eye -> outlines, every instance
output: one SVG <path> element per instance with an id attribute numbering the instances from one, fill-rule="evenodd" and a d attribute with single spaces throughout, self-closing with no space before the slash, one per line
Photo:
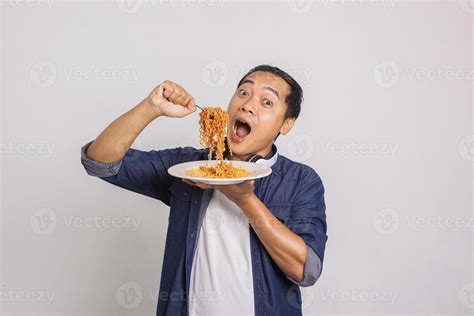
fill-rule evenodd
<path id="1" fill-rule="evenodd" d="M 272 101 L 268 99 L 264 99 L 264 104 L 267 106 L 272 106 L 273 104 L 273 102 Z"/>
<path id="2" fill-rule="evenodd" d="M 248 96 L 248 92 L 247 91 L 243 89 L 239 89 L 238 93 L 243 96 Z"/>

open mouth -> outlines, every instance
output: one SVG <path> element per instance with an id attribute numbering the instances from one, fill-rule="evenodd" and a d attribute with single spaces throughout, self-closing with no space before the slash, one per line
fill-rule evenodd
<path id="1" fill-rule="evenodd" d="M 251 132 L 251 127 L 244 121 L 240 120 L 236 120 L 233 127 L 233 131 L 232 135 L 234 139 L 235 140 L 239 142 L 243 141 L 245 137 L 247 137 Z"/>

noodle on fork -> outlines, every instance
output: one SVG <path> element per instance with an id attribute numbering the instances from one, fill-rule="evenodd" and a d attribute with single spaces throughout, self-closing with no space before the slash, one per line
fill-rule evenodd
<path id="1" fill-rule="evenodd" d="M 212 156 L 212 151 L 216 153 L 217 160 L 224 160 L 223 154 L 225 150 L 225 139 L 229 117 L 228 113 L 219 107 L 215 108 L 208 107 L 204 107 L 200 114 L 200 144 L 204 147 L 210 149 L 208 159 L 211 160 Z M 229 144 L 230 156 L 232 152 Z"/>
<path id="2" fill-rule="evenodd" d="M 213 166 L 208 166 L 206 160 L 206 165 L 191 169 L 186 171 L 186 174 L 197 177 L 214 178 L 229 178 L 244 177 L 252 174 L 251 172 L 245 168 L 235 166 L 231 163 L 224 162 L 224 154 L 226 145 L 225 138 L 228 133 L 229 114 L 219 107 L 214 108 L 210 107 L 204 107 L 200 114 L 200 144 L 205 148 L 209 148 L 208 160 L 212 160 L 212 152 L 215 152 L 217 161 L 219 161 Z M 227 144 L 230 156 L 232 156 L 232 152 L 229 141 Z"/>

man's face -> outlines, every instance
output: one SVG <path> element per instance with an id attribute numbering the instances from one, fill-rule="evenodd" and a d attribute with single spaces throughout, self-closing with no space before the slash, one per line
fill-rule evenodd
<path id="1" fill-rule="evenodd" d="M 273 142 L 278 133 L 285 134 L 290 130 L 294 123 L 294 118 L 284 119 L 285 114 L 287 107 L 285 100 L 290 91 L 290 86 L 281 78 L 271 73 L 258 71 L 248 76 L 237 89 L 232 98 L 227 110 L 229 114 L 229 139 L 232 151 L 235 155 L 243 157 L 256 153 L 265 154 L 270 151 Z"/>

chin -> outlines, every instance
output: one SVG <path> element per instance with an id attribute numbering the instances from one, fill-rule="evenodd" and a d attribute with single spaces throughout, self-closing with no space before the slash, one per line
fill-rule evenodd
<path id="1" fill-rule="evenodd" d="M 241 144 L 237 144 L 232 142 L 229 144 L 231 145 L 231 149 L 233 154 L 240 155 L 244 154 L 243 152 L 245 148 Z"/>
<path id="2" fill-rule="evenodd" d="M 248 152 L 248 147 L 244 145 L 246 144 L 240 143 L 235 143 L 231 141 L 230 144 L 233 155 L 242 156 L 248 155 L 247 150 Z"/>

